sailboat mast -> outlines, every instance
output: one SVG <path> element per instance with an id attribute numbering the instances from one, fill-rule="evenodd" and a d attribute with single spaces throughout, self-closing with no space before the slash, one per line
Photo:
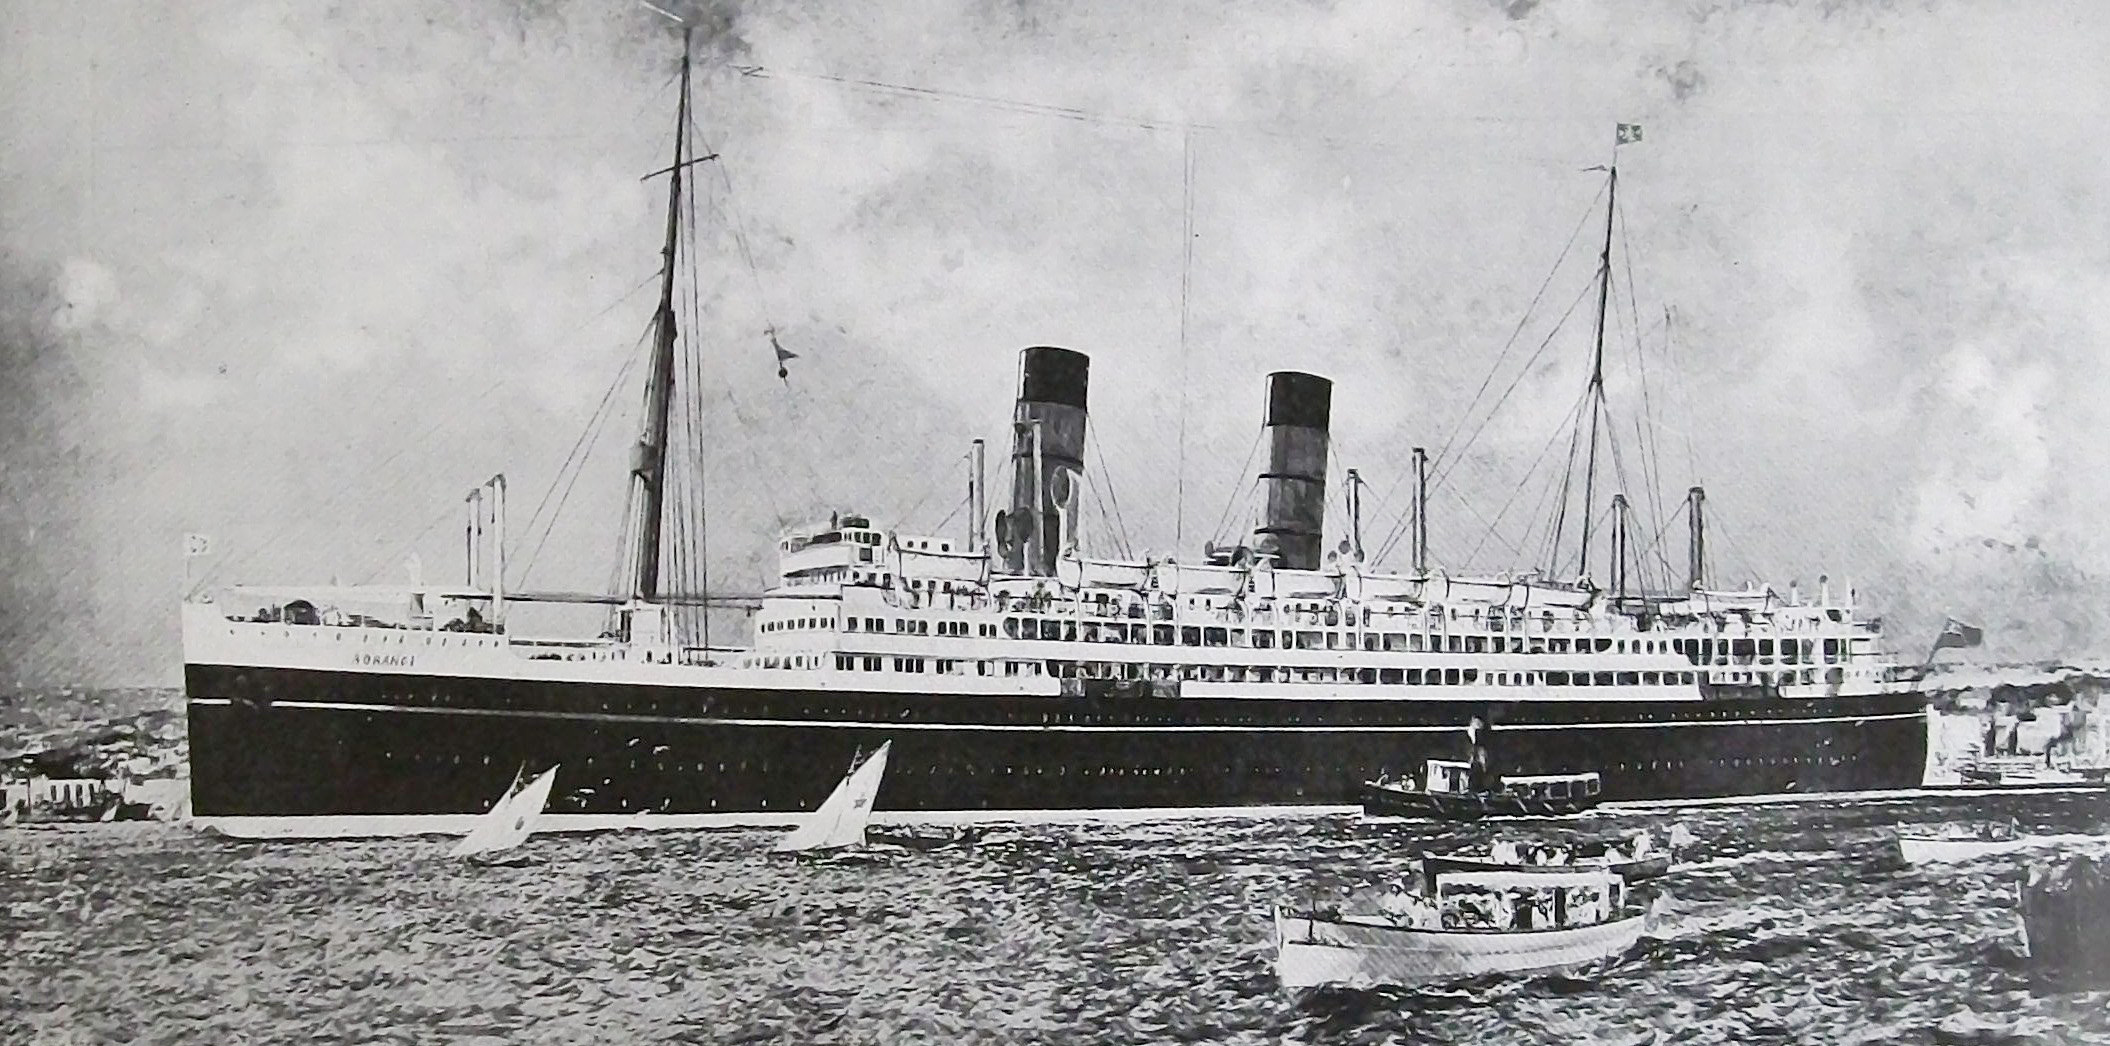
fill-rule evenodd
<path id="1" fill-rule="evenodd" d="M 630 565 L 630 595 L 637 600 L 655 600 L 659 595 L 663 493 L 668 425 L 675 366 L 674 351 L 677 333 L 673 300 L 683 176 L 686 160 L 691 61 L 688 35 L 685 30 L 681 71 L 674 162 L 669 171 L 670 187 L 660 298 L 655 318 L 654 346 L 645 392 L 645 408 L 640 439 L 633 449 L 631 472 L 633 520 L 637 541 Z"/>
<path id="2" fill-rule="evenodd" d="M 1604 399 L 1603 383 L 1604 342 L 1611 270 L 1610 257 L 1616 201 L 1616 162 L 1610 165 L 1605 233 L 1600 260 L 1600 289 L 1596 318 L 1593 364 L 1588 395 L 1591 414 L 1590 437 L 1586 468 L 1579 572 L 1586 575 L 1592 534 L 1592 513 L 1594 509 L 1594 484 L 1600 425 Z"/>

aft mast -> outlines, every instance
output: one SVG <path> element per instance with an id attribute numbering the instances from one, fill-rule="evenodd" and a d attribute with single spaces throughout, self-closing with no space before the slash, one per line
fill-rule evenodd
<path id="1" fill-rule="evenodd" d="M 673 299 L 684 169 L 689 162 L 686 132 L 690 99 L 691 60 L 689 34 L 684 26 L 674 162 L 667 170 L 670 182 L 660 299 L 655 317 L 653 351 L 647 377 L 641 434 L 631 454 L 630 509 L 629 531 L 636 536 L 626 564 L 629 598 L 642 603 L 660 599 L 661 538 L 670 406 L 674 380 L 677 331 Z"/>
<path id="2" fill-rule="evenodd" d="M 1590 414 L 1590 427 L 1581 528 L 1581 551 L 1578 567 L 1579 575 L 1589 576 L 1589 555 L 1593 530 L 1594 490 L 1600 426 L 1604 409 L 1604 340 L 1611 273 L 1611 252 L 1616 199 L 1617 174 L 1615 149 L 1614 160 L 1609 169 L 1605 233 L 1600 260 L 1598 304 L 1596 318 L 1592 372 L 1587 395 Z"/>

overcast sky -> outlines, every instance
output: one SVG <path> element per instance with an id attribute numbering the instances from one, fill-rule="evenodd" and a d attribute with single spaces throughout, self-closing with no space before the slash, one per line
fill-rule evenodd
<path id="1" fill-rule="evenodd" d="M 1547 465 L 1525 477 L 1583 387 L 1591 299 L 1524 365 L 1590 280 L 1614 124 L 1642 124 L 1643 143 L 1619 150 L 1621 230 L 1607 388 L 1636 501 L 1644 370 L 1666 516 L 1694 481 L 1708 486 L 1719 582 L 1854 580 L 1913 657 L 1950 612 L 1987 627 L 1989 657 L 2084 654 L 2110 641 L 2110 450 L 2105 337 L 2110 334 L 2110 11 L 2092 3 L 1344 3 L 720 5 L 706 10 L 697 122 L 722 159 L 703 174 L 699 273 L 711 432 L 711 550 L 725 588 L 759 588 L 777 529 L 834 506 L 930 529 L 960 500 L 968 440 L 1003 437 L 1020 346 L 1057 343 L 1093 355 L 1094 483 L 1118 500 L 1126 545 L 1162 554 L 1251 526 L 1242 491 L 1267 371 L 1293 367 L 1335 378 L 1335 462 L 1371 479 L 1371 544 L 1393 525 L 1410 446 L 1442 447 L 1515 387 L 1434 496 L 1435 558 L 1454 571 L 1542 566 Z M 0 685 L 174 681 L 182 534 L 211 534 L 216 554 L 193 565 L 232 582 L 401 580 L 413 551 L 433 578 L 459 573 L 461 492 L 501 469 L 511 478 L 517 526 L 544 493 L 649 322 L 665 188 L 639 177 L 667 162 L 677 42 L 666 21 L 635 3 L 393 1 L 350 5 L 0 0 L 0 635 Z M 598 589 L 611 568 L 636 391 L 627 386 L 528 583 Z M 781 384 L 763 331 L 800 355 Z M 1588 224 L 1535 310 L 1526 308 L 1583 222 Z M 1681 522 L 1668 521 L 1668 558 L 1682 564 Z M 1182 265 L 1192 167 L 1192 264 Z"/>

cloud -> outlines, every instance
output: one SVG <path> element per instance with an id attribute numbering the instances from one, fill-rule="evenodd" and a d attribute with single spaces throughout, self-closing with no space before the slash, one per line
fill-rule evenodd
<path id="1" fill-rule="evenodd" d="M 50 319 L 51 326 L 61 332 L 79 331 L 93 324 L 117 297 L 116 279 L 108 269 L 90 260 L 74 259 L 64 264 L 59 273 L 58 304 Z"/>
<path id="2" fill-rule="evenodd" d="M 1166 549 L 1234 508 L 1268 370 L 1307 369 L 1336 379 L 1336 459 L 1387 490 L 1407 469 L 1407 450 L 1479 425 L 1468 407 L 1571 229 L 1585 230 L 1484 399 L 1517 387 L 1441 490 L 1431 535 L 1447 558 L 1484 545 L 1475 566 L 1529 565 L 1550 515 L 1550 467 L 1524 474 L 1581 388 L 1594 301 L 1580 307 L 1533 368 L 1523 366 L 1596 262 L 1595 204 L 1613 122 L 1643 122 L 1647 140 L 1622 152 L 1619 279 L 1608 346 L 1610 400 L 1630 435 L 1645 361 L 1667 497 L 1704 480 L 1717 511 L 1723 577 L 1856 575 L 1909 629 L 1938 621 L 1959 585 L 2083 594 L 2110 565 L 2104 454 L 2089 440 L 2101 391 L 2110 161 L 2093 130 L 2110 90 L 2104 14 L 2039 7 L 1899 9 L 1829 5 L 1546 5 L 1244 2 L 1225 9 L 956 2 L 873 9 L 717 3 L 683 7 L 702 32 L 696 116 L 719 161 L 694 169 L 704 193 L 683 325 L 705 347 L 713 554 L 725 585 L 759 586 L 778 525 L 829 507 L 943 519 L 968 439 L 1002 440 L 1018 347 L 1055 342 L 1093 353 L 1095 460 L 1120 499 L 1131 545 Z M 50 655 L 93 633 L 139 636 L 123 658 L 16 656 L 16 671 L 168 678 L 180 533 L 212 530 L 238 578 L 395 574 L 407 548 L 440 573 L 462 489 L 503 468 L 530 504 L 549 486 L 649 319 L 665 184 L 637 182 L 670 154 L 674 36 L 643 6 L 543 1 L 490 10 L 425 0 L 282 10 L 228 2 L 129 6 L 125 20 L 55 4 L 0 7 L 0 231 L 14 412 L 3 448 L 22 526 L 72 538 L 20 545 L 25 606 L 58 598 L 64 612 L 12 625 Z M 553 587 L 595 587 L 606 577 L 636 393 L 617 393 L 534 577 Z M 763 332 L 771 326 L 799 357 L 785 388 Z M 1181 330 L 1189 149 L 1195 238 Z M 2041 632 L 2082 645 L 2110 635 L 2087 621 Z M 1515 496 L 1497 541 L 1481 521 Z"/>

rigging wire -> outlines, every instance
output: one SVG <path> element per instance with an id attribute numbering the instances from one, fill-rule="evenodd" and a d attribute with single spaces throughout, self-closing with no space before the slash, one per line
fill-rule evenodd
<path id="1" fill-rule="evenodd" d="M 336 492 L 304 514 L 291 519 L 272 531 L 265 540 L 239 555 L 230 557 L 223 565 L 203 571 L 190 591 L 194 593 L 212 585 L 217 579 L 233 573 L 238 567 L 247 565 L 291 534 L 300 523 L 310 519 L 332 517 L 331 511 L 355 493 L 372 494 L 372 490 L 349 484 L 337 487 Z M 410 440 L 367 470 L 368 475 L 379 474 L 412 449 L 430 449 L 430 437 L 442 428 L 472 414 L 467 408 L 476 405 L 513 380 L 515 374 L 509 373 L 501 376 L 472 396 L 455 404 L 455 409 L 444 414 Z"/>
<path id="2" fill-rule="evenodd" d="M 1590 286 L 1586 284 L 1562 314 L 1553 328 L 1549 330 L 1523 368 L 1507 387 L 1463 446 L 1470 446 L 1484 430 L 1550 347 L 1554 338 L 1587 296 Z M 1388 555 L 1405 534 L 1411 521 L 1412 505 L 1401 513 L 1395 525 L 1388 530 L 1385 540 L 1380 544 L 1377 559 Z M 1427 485 L 1428 491 L 1433 492 L 1459 467 L 1460 461 L 1454 460 L 1451 465 L 1431 478 Z"/>
<path id="3" fill-rule="evenodd" d="M 1132 537 L 1128 530 L 1118 502 L 1117 491 L 1106 465 L 1106 458 L 1096 438 L 1096 430 L 1087 423 L 1086 436 L 1091 451 L 1100 465 L 1099 471 L 1105 484 L 1105 495 L 1112 509 L 1124 555 L 1133 557 Z"/>
<path id="4" fill-rule="evenodd" d="M 782 332 L 775 319 L 746 230 L 735 201 L 735 191 L 727 163 L 722 158 L 712 162 L 724 191 L 723 211 L 728 221 L 727 226 L 747 272 L 765 325 L 765 334 L 772 352 L 772 363 L 777 366 L 780 376 L 785 374 L 785 361 L 779 339 Z M 784 400 L 795 429 L 811 431 L 802 405 L 804 398 L 802 388 L 790 386 L 787 376 L 783 378 L 788 392 Z M 792 455 L 806 476 L 807 500 L 813 504 L 823 503 L 820 476 L 803 456 Z M 707 155 L 718 155 L 716 148 L 699 131 L 697 140 L 702 143 Z"/>
<path id="5" fill-rule="evenodd" d="M 1601 187 L 1589 204 L 1513 330 L 1484 379 L 1450 433 L 1432 457 L 1432 464 L 1440 464 L 1445 460 L 1455 441 L 1496 375 L 1552 283 L 1560 268 L 1588 224 L 1597 200 L 1605 194 Z M 1465 442 L 1468 448 L 1479 433 L 1476 429 L 1474 436 Z M 1498 411 L 1501 404 L 1499 400 L 1489 411 Z M 1526 370 L 1531 366 L 1527 361 Z"/>
<path id="6" fill-rule="evenodd" d="M 1620 233 L 1621 258 L 1626 270 L 1625 286 L 1642 411 L 1640 416 L 1652 425 L 1654 417 L 1651 392 L 1646 363 L 1646 335 L 1642 329 L 1638 314 L 1638 303 L 1635 292 L 1637 284 L 1633 275 L 1634 253 L 1633 238 L 1628 230 L 1624 205 L 1617 208 Z M 1653 436 L 1639 431 L 1641 421 L 1637 419 L 1637 438 L 1643 457 L 1641 465 L 1650 502 L 1655 518 L 1661 520 L 1664 515 L 1660 453 Z"/>
<path id="7" fill-rule="evenodd" d="M 1476 517 L 1484 524 L 1483 533 L 1484 537 L 1490 537 L 1508 549 L 1513 556 L 1522 556 L 1522 551 L 1496 530 L 1496 522 L 1491 520 L 1469 501 L 1460 500 L 1458 504 Z M 1461 571 L 1470 564 L 1470 559 L 1460 564 Z"/>
<path id="8" fill-rule="evenodd" d="M 1668 575 L 1672 580 L 1665 587 L 1666 592 L 1676 592 L 1675 574 L 1669 566 L 1667 553 L 1661 552 L 1662 540 L 1668 533 L 1673 525 L 1678 521 L 1674 518 L 1669 518 L 1656 530 L 1649 543 L 1643 550 L 1643 555 L 1652 552 L 1658 552 L 1659 557 L 1664 563 Z M 1690 505 L 1689 495 L 1684 504 Z"/>
<path id="9" fill-rule="evenodd" d="M 1248 454 L 1238 473 L 1243 478 L 1233 489 L 1215 526 L 1211 532 L 1210 543 L 1215 543 L 1224 536 L 1224 528 L 1228 523 L 1234 508 L 1250 496 L 1250 490 L 1258 485 L 1259 480 L 1251 467 L 1266 436 L 1265 426 L 1257 430 Z"/>
<path id="10" fill-rule="evenodd" d="M 1745 554 L 1743 548 L 1731 538 L 1726 528 L 1714 521 L 1714 517 L 1710 517 L 1709 529 L 1713 544 L 1719 544 L 1745 576 L 1754 580 L 1758 575 L 1751 565 L 1753 560 Z"/>
<path id="11" fill-rule="evenodd" d="M 910 522 L 931 496 L 947 484 L 946 476 L 953 474 L 957 466 L 970 460 L 972 455 L 971 449 L 946 463 L 944 471 L 934 476 L 908 510 L 899 514 L 891 529 L 899 532 Z"/>
<path id="12" fill-rule="evenodd" d="M 749 275 L 756 296 L 757 306 L 761 312 L 773 347 L 778 332 L 759 271 L 754 259 L 744 225 L 734 201 L 735 194 L 727 165 L 723 159 L 717 159 L 712 165 L 719 175 L 719 180 L 724 190 L 724 212 L 729 221 L 729 229 Z M 698 130 L 696 134 L 703 147 L 706 156 L 716 157 L 719 153 Z"/>
<path id="13" fill-rule="evenodd" d="M 1619 484 L 1617 493 L 1623 493 L 1633 486 L 1625 466 L 1625 459 L 1620 452 L 1620 443 L 1617 437 L 1616 428 L 1608 430 L 1607 437 L 1608 454 L 1613 466 L 1613 474 Z"/>
<path id="14" fill-rule="evenodd" d="M 1098 482 L 1090 472 L 1085 473 L 1086 486 L 1099 510 L 1102 522 L 1114 538 L 1113 544 L 1116 553 L 1124 559 L 1132 559 L 1133 555 L 1127 544 L 1125 537 L 1116 531 L 1114 518 L 1108 511 L 1106 499 L 1101 496 Z"/>
<path id="15" fill-rule="evenodd" d="M 1557 442 L 1561 434 L 1572 431 L 1573 420 L 1581 410 L 1589 394 L 1586 390 L 1552 430 L 1547 440 L 1527 468 L 1523 478 L 1512 488 L 1509 495 L 1495 513 L 1494 524 L 1498 524 L 1516 500 L 1531 483 L 1532 478 Z M 1491 531 L 1484 533 L 1463 561 L 1469 565 L 1484 546 Z M 1540 496 L 1532 511 L 1534 517 L 1553 486 L 1550 480 L 1541 490 Z M 1528 528 L 1519 545 L 1529 543 L 1530 532 Z M 1516 555 L 1522 555 L 1520 547 L 1511 546 Z"/>
<path id="16" fill-rule="evenodd" d="M 617 391 L 628 384 L 628 377 L 642 353 L 634 351 L 606 390 L 594 413 L 587 421 L 565 462 L 560 468 L 543 498 L 521 533 L 520 544 L 524 544 L 533 533 L 538 519 L 543 522 L 543 534 L 526 560 L 519 576 L 522 588 L 544 545 L 553 531 L 572 490 L 583 473 L 585 463 L 591 456 L 612 415 L 609 411 Z M 541 515 L 553 494 L 557 495 L 555 507 L 546 519 Z M 641 343 L 649 336 L 649 331 L 640 339 Z M 563 493 L 557 494 L 561 481 Z M 567 466 L 571 475 L 566 479 Z"/>
<path id="17" fill-rule="evenodd" d="M 829 82 L 886 95 L 932 101 L 969 103 L 1022 115 L 1045 116 L 1077 122 L 1125 127 L 1149 131 L 1182 130 L 1189 132 L 1214 129 L 1213 125 L 1177 120 L 1168 120 L 1099 113 L 1081 108 L 1007 99 L 961 91 L 900 84 L 831 74 L 767 69 L 757 65 L 737 69 L 745 79 L 801 78 Z"/>
<path id="18" fill-rule="evenodd" d="M 1553 263 L 1547 270 L 1545 276 L 1491 365 L 1474 395 L 1431 461 L 1432 465 L 1439 463 L 1450 451 L 1454 442 L 1495 377 L 1532 317 L 1588 222 L 1597 198 L 1602 196 L 1604 191 L 1601 187 L 1592 200 Z M 1372 516 L 1380 515 L 1405 481 L 1403 474 L 1392 482 L 1370 510 Z"/>
<path id="19" fill-rule="evenodd" d="M 1572 429 L 1566 464 L 1559 490 L 1559 499 L 1546 553 L 1546 574 L 1551 577 L 1559 574 L 1559 550 L 1571 504 L 1576 458 L 1580 447 L 1582 427 L 1579 415 Z M 1586 406 L 1594 399 L 1596 390 L 1592 387 L 1584 393 Z"/>
<path id="20" fill-rule="evenodd" d="M 1195 133 L 1190 127 L 1183 136 L 1183 227 L 1179 330 L 1180 398 L 1178 417 L 1177 459 L 1175 473 L 1176 499 L 1175 555 L 1184 545 L 1184 496 L 1187 437 L 1187 418 L 1190 396 L 1187 365 L 1194 230 Z"/>
<path id="21" fill-rule="evenodd" d="M 597 437 L 598 427 L 603 423 L 617 391 L 627 383 L 628 377 L 637 365 L 640 353 L 634 348 L 617 372 L 594 409 L 580 429 L 579 434 L 540 500 L 522 528 L 520 539 L 513 544 L 516 550 L 532 534 L 538 521 L 542 521 L 544 511 L 558 487 L 563 483 L 567 469 L 583 463 L 582 449 L 588 445 L 590 437 Z M 640 339 L 640 349 L 650 336 L 649 327 Z M 553 518 L 547 522 L 554 524 Z"/>
<path id="22" fill-rule="evenodd" d="M 933 530 L 934 534 L 942 533 L 946 527 L 956 518 L 963 509 L 967 508 L 971 501 L 971 497 L 964 497 L 959 501 L 954 503 L 952 508 Z"/>
<path id="23" fill-rule="evenodd" d="M 695 186 L 691 183 L 685 202 L 688 218 L 688 306 L 691 320 L 682 339 L 691 382 L 684 396 L 687 441 L 684 450 L 690 468 L 684 471 L 685 487 L 692 488 L 696 514 L 693 521 L 686 520 L 685 513 L 677 515 L 691 535 L 681 543 L 686 561 L 682 581 L 692 595 L 708 596 L 710 592 L 708 475 L 704 449 L 707 427 L 703 395 L 705 362 L 700 344 L 703 308 L 697 260 L 700 256 L 697 240 L 699 228 Z M 690 624 L 703 647 L 709 647 L 710 612 L 707 604 L 688 607 Z M 692 107 L 688 116 L 692 140 L 705 142 Z M 759 276 L 755 280 L 760 294 Z"/>
<path id="24" fill-rule="evenodd" d="M 374 568 L 365 574 L 357 584 L 361 586 L 369 584 L 393 562 L 403 556 L 406 551 L 412 550 L 439 525 L 455 513 L 455 506 L 449 505 L 442 509 L 411 538 L 385 553 Z"/>
<path id="25" fill-rule="evenodd" d="M 1460 451 L 1474 443 L 1515 391 L 1550 347 L 1555 337 L 1575 311 L 1587 298 L 1594 279 L 1582 288 L 1540 344 L 1518 375 L 1497 399 L 1479 425 L 1467 439 Z M 1429 486 L 1432 490 L 1441 486 L 1458 466 L 1455 460 L 1431 478 Z"/>

